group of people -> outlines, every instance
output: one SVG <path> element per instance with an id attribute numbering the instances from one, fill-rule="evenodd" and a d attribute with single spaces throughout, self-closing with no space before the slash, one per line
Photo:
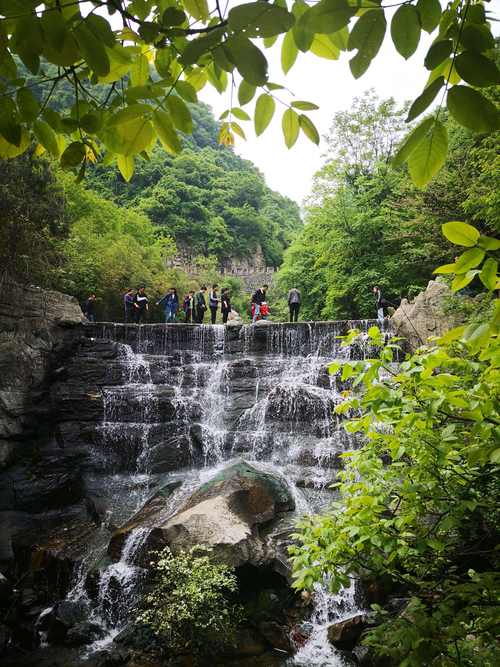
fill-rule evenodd
<path id="1" fill-rule="evenodd" d="M 214 283 L 209 291 L 206 285 L 202 285 L 197 293 L 193 289 L 187 293 L 184 298 L 181 307 L 176 288 L 172 287 L 167 292 L 160 300 L 156 302 L 156 306 L 163 306 L 165 315 L 165 323 L 175 323 L 180 309 L 184 312 L 184 323 L 203 323 L 206 312 L 210 310 L 211 323 L 215 324 L 217 316 L 217 311 L 221 311 L 223 323 L 227 323 L 229 315 L 232 309 L 229 288 L 223 288 L 219 295 L 219 286 Z"/>
<path id="2" fill-rule="evenodd" d="M 213 284 L 209 291 L 205 285 L 201 286 L 198 292 L 191 290 L 185 295 L 181 306 L 176 287 L 171 287 L 165 295 L 156 302 L 156 306 L 163 306 L 166 324 L 177 322 L 180 309 L 184 314 L 183 322 L 203 324 L 206 312 L 210 310 L 210 320 L 212 324 L 216 324 L 217 314 L 220 309 L 223 323 L 226 324 L 232 310 L 230 292 L 228 288 L 223 288 L 219 294 L 219 285 Z M 125 323 L 132 322 L 139 323 L 146 319 L 149 309 L 149 299 L 143 285 L 138 290 L 128 289 L 123 296 L 124 316 Z M 269 312 L 267 297 L 268 285 L 264 284 L 252 294 L 251 311 L 252 324 L 261 319 L 267 319 Z M 288 291 L 289 322 L 297 322 L 301 304 L 301 291 L 294 287 Z M 392 304 L 383 298 L 381 290 L 378 286 L 373 286 L 377 315 L 377 319 L 380 324 L 384 324 L 385 310 Z M 95 322 L 96 295 L 92 293 L 85 301 L 82 308 L 85 315 L 89 321 Z"/>
<path id="3" fill-rule="evenodd" d="M 188 323 L 203 323 L 206 312 L 210 310 L 211 323 L 215 324 L 219 308 L 221 312 L 223 323 L 227 322 L 232 309 L 229 288 L 223 288 L 219 295 L 219 285 L 214 284 L 209 292 L 206 285 L 202 285 L 198 291 L 190 290 L 184 297 L 181 304 L 176 287 L 171 287 L 163 297 L 157 301 L 155 306 L 163 306 L 165 323 L 177 323 L 180 312 L 184 313 L 183 322 Z M 124 321 L 139 323 L 145 319 L 149 311 L 149 299 L 145 291 L 145 287 L 141 286 L 137 291 L 130 289 L 123 295 Z"/>

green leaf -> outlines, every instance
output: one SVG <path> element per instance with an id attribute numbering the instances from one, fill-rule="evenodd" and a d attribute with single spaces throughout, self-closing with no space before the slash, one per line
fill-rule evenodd
<path id="1" fill-rule="evenodd" d="M 477 275 L 476 271 L 470 271 L 465 274 L 457 275 L 452 282 L 451 287 L 452 291 L 455 292 L 462 289 L 466 286 L 474 279 L 475 275 Z"/>
<path id="2" fill-rule="evenodd" d="M 480 235 L 477 229 L 470 224 L 459 221 L 453 221 L 442 224 L 442 232 L 445 237 L 454 244 L 457 245 L 469 247 L 475 246 L 480 236 Z"/>
<path id="3" fill-rule="evenodd" d="M 186 14 L 180 9 L 176 7 L 167 7 L 163 13 L 161 19 L 162 24 L 165 26 L 178 26 L 183 24 L 186 19 Z"/>
<path id="4" fill-rule="evenodd" d="M 116 133 L 116 138 L 110 147 L 115 153 L 123 155 L 135 155 L 147 149 L 155 138 L 153 127 L 150 121 L 143 118 L 137 118 L 126 123 L 113 128 Z"/>
<path id="5" fill-rule="evenodd" d="M 445 40 L 439 40 L 433 43 L 429 49 L 425 57 L 424 62 L 425 67 L 429 70 L 433 70 L 440 64 L 450 56 L 453 50 L 453 44 L 452 40 L 447 39 Z"/>
<path id="6" fill-rule="evenodd" d="M 291 106 L 300 110 L 306 111 L 311 110 L 316 110 L 320 108 L 315 104 L 307 101 L 291 101 Z"/>
<path id="7" fill-rule="evenodd" d="M 308 11 L 309 7 L 304 0 L 296 0 L 293 5 L 292 12 L 296 20 L 295 24 L 292 29 L 294 41 L 299 50 L 303 52 L 307 52 L 311 45 L 314 35 L 314 33 L 306 29 L 304 25 L 299 20 L 304 13 Z"/>
<path id="8" fill-rule="evenodd" d="M 66 148 L 61 157 L 60 164 L 63 169 L 70 169 L 77 166 L 85 159 L 86 155 L 86 149 L 83 143 L 78 141 L 74 141 Z"/>
<path id="9" fill-rule="evenodd" d="M 39 102 L 28 88 L 19 88 L 16 96 L 17 102 L 22 119 L 27 122 L 33 122 L 36 118 L 39 112 L 40 108 Z"/>
<path id="10" fill-rule="evenodd" d="M 190 72 L 187 78 L 187 82 L 194 88 L 196 92 L 198 92 L 203 89 L 208 79 L 207 74 L 204 70 L 200 68 L 196 68 L 194 71 Z"/>
<path id="11" fill-rule="evenodd" d="M 284 112 L 282 119 L 282 129 L 285 140 L 286 147 L 290 149 L 295 143 L 298 137 L 300 127 L 298 114 L 290 108 Z"/>
<path id="12" fill-rule="evenodd" d="M 207 0 L 183 0 L 184 8 L 188 11 L 190 15 L 199 20 L 206 21 L 209 16 L 209 11 L 208 7 Z"/>
<path id="13" fill-rule="evenodd" d="M 490 462 L 494 464 L 500 464 L 500 448 L 499 448 L 495 450 L 490 454 Z"/>
<path id="14" fill-rule="evenodd" d="M 500 83 L 500 71 L 494 61 L 480 54 L 473 51 L 465 51 L 458 55 L 455 61 L 455 68 L 463 80 L 473 86 L 480 87 L 484 87 L 494 85 Z"/>
<path id="15" fill-rule="evenodd" d="M 94 133 L 98 132 L 102 125 L 102 115 L 99 113 L 88 113 L 84 114 L 80 120 L 80 127 L 84 130 L 89 133 Z"/>
<path id="16" fill-rule="evenodd" d="M 238 90 L 238 98 L 239 104 L 243 106 L 248 103 L 252 100 L 254 96 L 256 91 L 256 87 L 244 80 L 240 84 Z"/>
<path id="17" fill-rule="evenodd" d="M 320 33 L 325 34 L 334 33 L 348 25 L 350 18 L 356 14 L 357 9 L 349 4 L 348 0 L 322 0 L 303 14 L 299 20 L 299 24 L 306 30 L 313 33 Z"/>
<path id="18" fill-rule="evenodd" d="M 231 30 L 236 33 L 244 32 L 247 37 L 271 37 L 289 31 L 295 22 L 295 17 L 287 9 L 276 4 L 265 3 L 260 1 L 243 4 L 234 7 L 229 11 L 228 18 L 228 25 Z"/>
<path id="19" fill-rule="evenodd" d="M 451 274 L 455 273 L 455 269 L 456 267 L 455 263 L 451 264 L 442 265 L 434 269 L 433 273 L 436 274 Z"/>
<path id="20" fill-rule="evenodd" d="M 494 104 L 487 99 L 479 92 L 469 87 L 458 85 L 450 89 L 447 96 L 447 107 L 450 113 L 458 123 L 476 132 L 490 132 L 500 128 L 500 115 Z"/>
<path id="21" fill-rule="evenodd" d="M 265 57 L 262 53 L 248 38 L 241 35 L 235 35 L 230 38 L 226 42 L 231 54 L 231 59 L 236 66 L 241 76 L 252 85 L 261 86 L 265 84 L 267 80 L 268 63 Z"/>
<path id="22" fill-rule="evenodd" d="M 446 127 L 442 123 L 435 121 L 432 127 L 411 153 L 408 159 L 408 166 L 411 177 L 414 183 L 419 187 L 424 187 L 442 167 L 446 159 L 448 144 L 448 140 Z"/>
<path id="23" fill-rule="evenodd" d="M 135 103 L 123 108 L 118 111 L 108 120 L 107 125 L 110 127 L 124 124 L 142 117 L 146 114 L 151 111 L 151 107 L 149 105 L 141 103 Z"/>
<path id="24" fill-rule="evenodd" d="M 427 118 L 419 125 L 413 129 L 403 141 L 392 161 L 394 166 L 398 166 L 404 163 L 419 144 L 424 138 L 433 125 L 435 120 L 431 118 Z"/>
<path id="25" fill-rule="evenodd" d="M 281 65 L 283 71 L 286 75 L 296 61 L 298 54 L 298 49 L 295 42 L 292 32 L 288 32 L 285 36 L 282 43 L 281 54 Z"/>
<path id="26" fill-rule="evenodd" d="M 484 236 L 479 237 L 478 245 L 488 250 L 494 251 L 500 249 L 500 239 L 496 239 L 492 237 Z"/>
<path id="27" fill-rule="evenodd" d="M 309 50 L 316 56 L 331 60 L 338 60 L 340 53 L 340 51 L 331 40 L 328 35 L 320 34 L 316 34 L 313 39 Z"/>
<path id="28" fill-rule="evenodd" d="M 458 259 L 455 263 L 455 272 L 458 274 L 462 274 L 477 266 L 481 263 L 484 258 L 485 254 L 485 250 L 478 247 L 474 247 L 469 250 L 465 251 Z"/>
<path id="29" fill-rule="evenodd" d="M 208 33 L 188 42 L 182 53 L 181 61 L 185 65 L 193 65 L 199 60 L 201 56 L 219 44 L 225 31 L 221 28 L 213 30 Z"/>
<path id="30" fill-rule="evenodd" d="M 41 22 L 44 38 L 51 48 L 61 52 L 67 36 L 67 25 L 61 13 L 57 11 L 45 11 L 41 17 Z"/>
<path id="31" fill-rule="evenodd" d="M 421 30 L 419 13 L 415 6 L 407 4 L 403 4 L 398 8 L 393 17 L 391 23 L 391 36 L 397 51 L 407 60 L 417 49 L 420 38 Z"/>
<path id="32" fill-rule="evenodd" d="M 489 29 L 486 25 L 468 24 L 463 28 L 460 38 L 460 41 L 464 48 L 468 50 L 472 50 L 481 53 L 495 47 L 495 41 Z"/>
<path id="33" fill-rule="evenodd" d="M 245 121 L 250 121 L 251 119 L 250 117 L 244 110 L 237 107 L 232 107 L 231 112 L 234 116 L 240 120 Z"/>
<path id="34" fill-rule="evenodd" d="M 410 122 L 413 120 L 426 110 L 434 100 L 440 90 L 444 85 L 445 81 L 443 76 L 440 76 L 426 87 L 421 95 L 416 98 L 410 108 L 406 122 Z"/>
<path id="35" fill-rule="evenodd" d="M 38 140 L 51 155 L 56 158 L 59 158 L 60 154 L 59 145 L 55 133 L 48 123 L 42 120 L 36 120 L 33 127 L 35 135 Z"/>
<path id="36" fill-rule="evenodd" d="M 355 78 L 359 78 L 368 68 L 371 62 L 377 54 L 384 39 L 386 28 L 386 19 L 383 11 L 379 10 L 369 10 L 360 17 L 355 24 L 348 40 L 348 50 L 358 49 L 358 53 L 350 60 L 350 68 L 352 73 Z"/>
<path id="37" fill-rule="evenodd" d="M 224 92 L 227 87 L 228 80 L 226 72 L 218 67 L 215 63 L 211 63 L 211 64 L 207 66 L 205 70 L 207 74 L 208 80 L 216 89 L 220 93 Z"/>
<path id="38" fill-rule="evenodd" d="M 153 114 L 153 125 L 163 146 L 169 153 L 178 154 L 181 150 L 181 143 L 168 114 L 162 110 L 156 110 Z"/>
<path id="39" fill-rule="evenodd" d="M 235 66 L 230 59 L 230 54 L 225 44 L 222 44 L 212 51 L 213 55 L 214 61 L 219 68 L 227 72 L 233 72 Z"/>
<path id="40" fill-rule="evenodd" d="M 244 131 L 239 124 L 233 121 L 230 124 L 231 129 L 238 135 L 242 138 L 246 140 L 246 137 Z"/>
<path id="41" fill-rule="evenodd" d="M 270 123 L 275 111 L 275 101 L 269 94 L 261 94 L 257 100 L 255 108 L 254 118 L 255 132 L 258 137 L 263 133 Z"/>
<path id="42" fill-rule="evenodd" d="M 146 84 L 149 78 L 149 61 L 145 55 L 141 54 L 136 59 L 130 67 L 130 74 L 131 82 L 132 86 L 142 86 Z"/>
<path id="43" fill-rule="evenodd" d="M 434 30 L 439 24 L 441 17 L 441 6 L 439 0 L 418 0 L 417 5 L 417 9 L 419 13 L 421 25 L 424 30 L 429 33 L 433 32 Z"/>
<path id="44" fill-rule="evenodd" d="M 0 159 L 10 159 L 16 157 L 20 155 L 26 151 L 30 145 L 30 137 L 27 131 L 22 127 L 19 145 L 12 144 L 0 136 Z"/>
<path id="45" fill-rule="evenodd" d="M 276 35 L 272 37 L 265 37 L 263 40 L 264 47 L 267 49 L 271 48 L 276 42 L 278 38 L 278 35 Z"/>
<path id="46" fill-rule="evenodd" d="M 106 19 L 100 15 L 91 13 L 85 18 L 85 23 L 94 34 L 96 38 L 106 46 L 112 49 L 115 44 L 115 37 L 110 25 Z"/>
<path id="47" fill-rule="evenodd" d="M 166 101 L 174 126 L 181 131 L 187 134 L 191 134 L 192 132 L 193 126 L 191 114 L 185 102 L 178 96 L 174 95 L 170 95 Z"/>
<path id="48" fill-rule="evenodd" d="M 126 182 L 129 182 L 133 175 L 134 171 L 134 160 L 133 156 L 118 155 L 117 160 L 117 164 L 120 172 Z"/>
<path id="49" fill-rule="evenodd" d="M 496 289 L 498 270 L 498 262 L 492 258 L 488 258 L 485 262 L 479 275 L 479 277 L 484 286 L 490 291 L 492 291 Z"/>
<path id="50" fill-rule="evenodd" d="M 198 99 L 197 96 L 196 91 L 192 84 L 188 82 L 183 80 L 179 80 L 176 84 L 175 88 L 178 93 L 182 98 L 188 102 L 193 103 L 197 103 Z"/>
<path id="51" fill-rule="evenodd" d="M 110 73 L 110 61 L 103 43 L 98 39 L 85 22 L 80 22 L 74 29 L 74 34 L 83 56 L 91 69 L 98 76 L 104 77 Z"/>
<path id="52" fill-rule="evenodd" d="M 317 129 L 311 120 L 304 114 L 299 114 L 299 122 L 300 128 L 303 132 L 311 141 L 317 145 L 320 143 L 320 138 Z"/>

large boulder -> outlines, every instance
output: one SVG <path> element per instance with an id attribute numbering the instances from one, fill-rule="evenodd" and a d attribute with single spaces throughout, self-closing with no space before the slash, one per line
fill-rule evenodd
<path id="1" fill-rule="evenodd" d="M 405 338 L 409 349 L 414 350 L 425 343 L 432 336 L 439 336 L 460 323 L 458 316 L 445 311 L 446 300 L 452 296 L 452 292 L 446 283 L 431 280 L 424 291 L 418 294 L 412 302 L 403 299 L 391 319 L 391 325 L 396 335 Z"/>
<path id="2" fill-rule="evenodd" d="M 275 546 L 267 539 L 266 530 L 282 513 L 292 511 L 296 506 L 287 484 L 279 477 L 242 461 L 230 465 L 201 486 L 190 496 L 172 517 L 162 518 L 162 503 L 158 497 L 152 501 L 157 505 L 145 508 L 143 517 L 130 522 L 113 536 L 108 552 L 116 560 L 128 534 L 142 524 L 151 527 L 151 532 L 146 544 L 146 548 L 156 548 L 160 545 L 168 545 L 174 553 L 187 550 L 197 545 L 212 547 L 215 558 L 234 566 L 250 563 L 258 565 L 271 562 L 278 557 Z"/>

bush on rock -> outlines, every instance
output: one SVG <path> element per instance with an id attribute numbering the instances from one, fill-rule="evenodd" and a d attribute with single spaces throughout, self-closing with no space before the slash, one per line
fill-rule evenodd
<path id="1" fill-rule="evenodd" d="M 221 563 L 214 563 L 209 556 L 210 549 L 199 546 L 174 556 L 168 547 L 158 553 L 158 559 L 152 564 L 155 571 L 155 579 L 152 592 L 146 595 L 143 601 L 143 609 L 137 621 L 149 626 L 165 645 L 169 649 L 180 653 L 209 654 L 233 642 L 239 621 L 242 617 L 242 608 L 231 599 L 237 591 L 237 581 L 233 568 Z"/>

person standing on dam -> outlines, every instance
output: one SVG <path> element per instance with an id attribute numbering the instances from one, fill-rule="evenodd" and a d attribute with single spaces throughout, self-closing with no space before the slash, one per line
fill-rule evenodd
<path id="1" fill-rule="evenodd" d="M 289 319 L 290 322 L 297 322 L 300 308 L 301 300 L 301 294 L 298 288 L 292 287 L 288 294 L 288 303 L 290 316 Z"/>

